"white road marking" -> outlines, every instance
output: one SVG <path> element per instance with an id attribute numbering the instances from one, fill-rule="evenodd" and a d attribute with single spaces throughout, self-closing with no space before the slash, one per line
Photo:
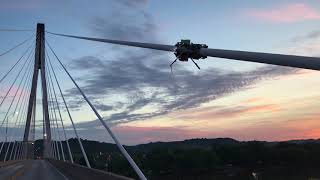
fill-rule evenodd
<path id="1" fill-rule="evenodd" d="M 63 174 L 55 167 L 48 161 L 46 161 L 49 165 L 57 171 L 65 180 L 70 180 Z"/>

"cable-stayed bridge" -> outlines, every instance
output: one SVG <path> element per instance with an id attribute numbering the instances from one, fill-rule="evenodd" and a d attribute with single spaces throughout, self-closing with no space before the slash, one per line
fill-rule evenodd
<path id="1" fill-rule="evenodd" d="M 320 58 L 312 57 L 286 55 L 216 49 L 210 49 L 206 44 L 194 44 L 187 40 L 183 40 L 175 45 L 166 45 L 124 41 L 77 36 L 56 33 L 45 31 L 45 24 L 37 24 L 36 34 L 0 54 L 0 58 L 27 44 L 26 50 L 22 53 L 20 57 L 3 75 L 0 80 L 0 86 L 10 75 L 14 77 L 6 90 L 1 89 L 0 109 L 4 111 L 3 119 L 0 119 L 0 125 L 2 141 L 0 147 L 0 156 L 2 163 L 0 163 L 0 179 L 119 179 L 128 179 L 124 177 L 96 170 L 92 168 L 88 159 L 86 151 L 78 134 L 78 130 L 62 89 L 60 80 L 57 75 L 57 68 L 61 68 L 82 96 L 84 101 L 88 104 L 107 132 L 112 138 L 123 155 L 129 163 L 140 179 L 147 179 L 143 172 L 134 161 L 97 110 L 94 105 L 82 90 L 65 66 L 54 49 L 44 37 L 48 34 L 70 38 L 74 38 L 92 41 L 159 50 L 163 51 L 174 52 L 176 59 L 171 63 L 170 68 L 177 61 L 186 61 L 191 60 L 199 70 L 200 68 L 195 60 L 205 59 L 207 56 L 254 62 L 285 66 L 315 70 L 320 70 Z M 37 124 L 36 121 L 37 95 L 41 94 L 42 103 L 42 121 L 43 152 L 40 153 L 42 157 L 35 157 L 35 132 Z M 75 164 L 74 159 L 73 151 L 70 146 L 68 137 L 66 131 L 65 122 L 71 123 L 75 135 L 79 146 L 81 150 L 81 155 L 85 161 L 86 167 Z M 0 30 L 1 31 L 31 31 L 29 30 Z M 67 114 L 67 119 L 62 115 L 65 111 Z M 67 144 L 65 149 L 63 145 L 64 141 Z"/>

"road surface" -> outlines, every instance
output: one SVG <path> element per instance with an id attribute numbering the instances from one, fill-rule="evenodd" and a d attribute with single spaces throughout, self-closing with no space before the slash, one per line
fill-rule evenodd
<path id="1" fill-rule="evenodd" d="M 0 168 L 0 180 L 67 180 L 67 178 L 46 160 L 28 160 Z"/>

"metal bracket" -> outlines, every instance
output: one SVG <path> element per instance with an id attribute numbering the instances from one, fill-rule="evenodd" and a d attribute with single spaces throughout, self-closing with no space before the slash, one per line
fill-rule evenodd
<path id="1" fill-rule="evenodd" d="M 199 70 L 200 68 L 196 62 L 194 60 L 204 59 L 208 57 L 206 56 L 201 55 L 200 50 L 203 48 L 208 48 L 208 46 L 204 44 L 194 44 L 189 40 L 181 40 L 181 42 L 179 42 L 175 45 L 176 47 L 174 54 L 175 54 L 176 58 L 171 64 L 170 67 L 172 72 L 172 66 L 177 60 L 184 61 L 188 61 L 190 58 Z"/>
<path id="2" fill-rule="evenodd" d="M 176 49 L 174 53 L 178 60 L 179 59 L 181 61 L 188 61 L 188 59 L 198 60 L 200 59 L 204 59 L 208 57 L 200 54 L 200 49 L 203 48 L 208 48 L 208 46 L 204 44 L 194 44 L 189 40 L 181 40 L 181 42 L 179 42 L 175 45 L 176 47 Z"/>

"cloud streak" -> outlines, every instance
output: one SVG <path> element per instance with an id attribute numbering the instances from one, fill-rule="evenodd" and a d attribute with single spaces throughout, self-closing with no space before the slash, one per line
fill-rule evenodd
<path id="1" fill-rule="evenodd" d="M 216 99 L 252 86 L 256 82 L 263 79 L 291 73 L 295 72 L 295 69 L 273 66 L 265 66 L 254 71 L 242 73 L 238 72 L 226 72 L 212 68 L 205 70 L 198 74 L 192 71 L 181 68 L 176 70 L 174 80 L 167 67 L 159 70 L 158 66 L 167 66 L 169 60 L 160 56 L 152 65 L 144 62 L 145 56 L 131 56 L 130 61 L 123 59 L 115 61 L 106 61 L 95 58 L 89 59 L 85 59 L 81 58 L 74 61 L 76 65 L 72 67 L 82 69 L 81 60 L 86 64 L 89 61 L 99 61 L 90 63 L 100 64 L 100 67 L 90 67 L 95 73 L 89 76 L 80 78 L 84 84 L 82 87 L 85 92 L 94 99 L 104 98 L 108 102 L 113 102 L 114 105 L 108 103 L 108 110 L 114 109 L 111 107 L 122 105 L 122 112 L 114 113 L 107 117 L 110 121 L 114 121 L 118 123 L 151 118 L 153 117 L 167 114 L 173 111 L 197 107 L 203 103 Z M 77 89 L 68 89 L 69 96 L 77 93 Z M 136 111 L 143 108 L 149 108 L 149 110 L 143 113 L 137 113 Z M 123 97 L 117 100 L 114 95 Z M 75 106 L 80 106 L 77 101 Z"/>
<path id="2" fill-rule="evenodd" d="M 297 36 L 292 39 L 292 42 L 302 42 L 310 40 L 314 40 L 320 37 L 320 30 L 315 30 L 313 31 L 312 31 L 303 35 Z"/>
<path id="3" fill-rule="evenodd" d="M 291 47 L 288 48 L 289 53 L 292 54 L 302 55 L 311 56 L 320 56 L 319 49 L 320 51 L 320 47 L 319 43 L 317 43 L 320 39 L 320 31 L 318 30 L 314 30 L 307 33 L 300 35 L 298 35 L 292 38 L 290 43 L 292 44 Z"/>
<path id="4" fill-rule="evenodd" d="M 197 107 L 203 103 L 207 102 L 250 87 L 256 82 L 262 79 L 291 73 L 295 72 L 295 69 L 275 66 L 266 66 L 250 72 L 228 72 L 213 68 L 203 69 L 199 72 L 190 70 L 185 68 L 179 64 L 175 65 L 174 75 L 171 75 L 169 65 L 173 58 L 165 52 L 161 52 L 153 50 L 137 49 L 116 46 L 112 52 L 118 55 L 114 58 L 104 58 L 92 56 L 81 57 L 73 60 L 70 66 L 73 70 L 93 72 L 78 78 L 83 83 L 82 87 L 85 93 L 98 105 L 97 107 L 102 111 L 106 110 L 111 114 L 104 117 L 113 123 L 122 123 L 137 120 L 142 120 L 164 115 L 174 111 Z M 123 6 L 127 9 L 122 13 L 112 12 L 104 17 L 96 17 L 92 19 L 91 25 L 91 30 L 100 37 L 111 38 L 123 40 L 156 41 L 159 39 L 157 25 L 154 21 L 152 15 L 147 13 L 136 6 Z M 68 96 L 73 97 L 78 93 L 75 88 L 67 90 Z M 77 101 L 73 104 L 71 100 L 71 107 L 80 108 L 81 104 Z M 103 103 L 108 101 L 108 105 Z"/>
<path id="5" fill-rule="evenodd" d="M 211 120 L 212 118 L 216 120 L 217 119 L 226 119 L 240 117 L 244 117 L 249 114 L 264 113 L 274 113 L 281 110 L 281 108 L 274 104 L 271 104 L 253 105 L 244 104 L 242 105 L 227 107 L 221 107 L 219 106 L 202 108 L 195 110 L 190 111 L 192 112 L 185 112 L 181 115 L 178 115 L 178 118 L 182 119 L 191 120 Z"/>
<path id="6" fill-rule="evenodd" d="M 113 127 L 112 129 L 125 145 L 134 145 L 144 143 L 162 141 L 176 141 L 195 138 L 209 138 L 228 137 L 240 140 L 255 140 L 278 141 L 297 139 L 304 139 L 317 138 L 320 133 L 320 128 L 317 122 L 317 118 L 320 114 L 314 114 L 313 118 L 304 118 L 297 120 L 297 118 L 286 121 L 281 121 L 274 123 L 263 122 L 258 124 L 242 126 L 238 128 L 232 128 L 228 127 L 220 128 L 212 128 L 204 130 L 203 128 L 193 128 L 181 126 L 170 127 L 154 126 L 150 127 L 132 126 L 126 126 L 122 125 Z M 86 137 L 88 139 L 93 139 L 101 141 L 113 142 L 104 128 L 96 128 L 96 126 L 91 126 L 86 128 L 80 128 L 79 132 L 82 137 Z"/>

